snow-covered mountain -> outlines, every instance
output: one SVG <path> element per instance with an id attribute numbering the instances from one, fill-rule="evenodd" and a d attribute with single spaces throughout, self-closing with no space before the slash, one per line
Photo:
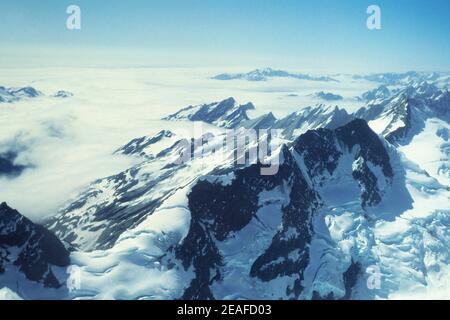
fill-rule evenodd
<path id="1" fill-rule="evenodd" d="M 374 131 L 384 136 L 388 141 L 399 146 L 400 150 L 404 151 L 409 158 L 417 163 L 435 177 L 448 185 L 450 175 L 449 171 L 448 134 L 450 119 L 450 91 L 442 90 L 429 82 L 423 81 L 405 87 L 389 98 L 382 100 L 378 99 L 368 102 L 366 106 L 355 113 L 356 117 L 366 119 Z"/>
<path id="2" fill-rule="evenodd" d="M 353 119 L 345 110 L 335 106 L 328 106 L 320 104 L 313 107 L 309 107 L 305 108 L 300 111 L 290 114 L 276 122 L 272 127 L 272 129 L 278 129 L 282 130 L 284 136 L 289 139 L 293 139 L 309 130 L 320 128 L 325 128 L 334 129 L 347 123 Z"/>
<path id="3" fill-rule="evenodd" d="M 422 72 L 410 71 L 403 73 L 383 73 L 364 75 L 353 75 L 354 79 L 362 79 L 375 82 L 381 83 L 385 85 L 406 85 L 414 82 L 429 81 L 435 81 L 446 74 L 442 73 L 432 72 Z"/>
<path id="4" fill-rule="evenodd" d="M 229 98 L 219 102 L 217 102 L 195 106 L 189 106 L 180 110 L 176 113 L 163 118 L 163 120 L 180 120 L 201 121 L 219 126 L 219 127 L 230 128 L 236 127 L 244 121 L 248 120 L 247 111 L 254 109 L 253 104 L 249 103 L 242 105 L 237 104 L 234 98 Z"/>
<path id="5" fill-rule="evenodd" d="M 448 107 L 450 94 L 448 90 L 442 90 L 427 81 L 422 81 L 402 88 L 392 92 L 385 86 L 381 86 L 365 93 L 362 97 L 367 104 L 353 114 L 348 114 L 345 110 L 338 107 L 320 104 L 313 107 L 308 107 L 288 115 L 284 118 L 276 119 L 272 112 L 250 120 L 246 111 L 255 108 L 253 104 L 238 105 L 234 99 L 230 98 L 218 103 L 213 103 L 192 107 L 185 108 L 163 119 L 168 120 L 182 120 L 201 121 L 226 128 L 232 128 L 241 127 L 259 129 L 282 129 L 285 138 L 292 139 L 310 129 L 323 128 L 329 128 L 333 129 L 343 125 L 354 119 L 365 119 L 376 132 L 385 136 L 388 141 L 398 143 L 399 139 L 406 138 L 409 126 L 419 130 L 423 125 L 424 119 L 436 117 L 445 121 L 449 122 L 449 114 Z M 412 121 L 417 122 L 413 127 Z"/>
<path id="6" fill-rule="evenodd" d="M 450 112 L 448 107 L 450 100 L 450 92 L 447 90 L 441 90 L 426 81 L 410 85 L 399 91 L 394 95 L 385 99 L 376 98 L 368 102 L 366 106 L 362 108 L 355 113 L 355 117 L 362 118 L 368 121 L 372 128 L 378 133 L 384 135 L 387 139 L 393 143 L 408 144 L 410 139 L 422 129 L 425 121 L 430 118 L 437 118 L 447 122 L 450 122 Z"/>
<path id="7" fill-rule="evenodd" d="M 45 96 L 42 92 L 34 88 L 29 86 L 25 87 L 9 87 L 0 86 L 0 103 L 8 103 L 17 102 L 24 99 L 28 99 L 40 97 Z M 68 92 L 63 90 L 58 90 L 52 97 L 59 98 L 68 98 L 73 96 L 73 93 Z"/>
<path id="8" fill-rule="evenodd" d="M 6 203 L 0 203 L 0 286 L 10 286 L 10 289 L 17 289 L 27 291 L 27 287 L 32 286 L 29 282 L 34 283 L 34 287 L 49 288 L 58 288 L 66 284 L 60 282 L 55 274 L 57 267 L 66 267 L 70 264 L 69 253 L 59 239 L 52 233 L 40 225 L 35 224 L 15 210 L 8 207 Z"/>
<path id="9" fill-rule="evenodd" d="M 187 119 L 193 121 L 201 121 L 215 124 L 220 127 L 229 128 L 234 128 L 243 127 L 249 129 L 280 129 L 285 139 L 293 139 L 308 130 L 319 128 L 329 128 L 334 129 L 347 123 L 354 118 L 344 110 L 336 106 L 332 106 L 320 104 L 313 107 L 307 107 L 297 112 L 292 113 L 283 118 L 278 119 L 271 113 L 269 113 L 250 120 L 246 113 L 247 106 L 251 106 L 251 110 L 255 108 L 252 102 L 243 106 L 234 107 L 238 103 L 232 98 L 223 101 L 233 101 L 233 109 L 231 110 L 240 110 L 238 118 L 235 111 L 232 114 L 231 121 L 223 116 L 222 103 L 213 103 L 204 105 L 197 107 L 189 107 L 181 110 L 173 115 L 163 118 L 163 120 L 172 120 Z M 208 112 L 199 112 L 204 106 L 208 106 Z"/>
<path id="10" fill-rule="evenodd" d="M 276 70 L 269 68 L 263 68 L 254 70 L 247 73 L 225 73 L 214 76 L 212 79 L 219 80 L 235 80 L 237 79 L 249 81 L 266 81 L 271 78 L 291 78 L 304 80 L 328 82 L 332 81 L 337 83 L 339 81 L 327 76 L 314 76 L 306 74 L 296 73 L 291 73 L 286 71 L 280 70 Z"/>
<path id="11" fill-rule="evenodd" d="M 391 92 L 388 87 L 384 86 L 386 85 L 382 85 L 374 89 L 368 91 L 362 94 L 361 97 L 357 97 L 358 100 L 362 101 L 366 101 L 379 100 L 377 99 L 383 100 L 388 98 L 391 96 Z"/>
<path id="12" fill-rule="evenodd" d="M 43 94 L 42 93 L 35 89 L 31 87 L 12 88 L 8 88 L 1 86 L 0 87 L 0 103 L 4 102 L 5 103 L 15 102 L 20 100 L 24 98 L 34 98 L 39 96 Z"/>

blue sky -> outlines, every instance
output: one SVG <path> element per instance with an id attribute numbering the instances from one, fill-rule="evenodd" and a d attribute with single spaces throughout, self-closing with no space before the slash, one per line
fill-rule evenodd
<path id="1" fill-rule="evenodd" d="M 0 6 L 0 66 L 11 66 L 27 64 L 94 65 L 111 65 L 121 66 L 136 65 L 237 67 L 242 66 L 268 66 L 323 71 L 349 72 L 365 70 L 369 72 L 386 71 L 424 70 L 450 71 L 450 0 L 344 0 L 125 0 L 72 0 L 18 0 L 2 2 Z M 66 9 L 69 4 L 76 4 L 81 7 L 82 19 L 82 30 L 70 31 L 65 28 Z M 366 27 L 366 8 L 371 4 L 380 5 L 382 16 L 382 30 L 369 31 Z"/>

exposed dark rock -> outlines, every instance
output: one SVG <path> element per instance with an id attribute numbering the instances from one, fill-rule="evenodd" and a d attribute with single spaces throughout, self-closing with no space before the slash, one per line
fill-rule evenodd
<path id="1" fill-rule="evenodd" d="M 288 149 L 284 147 L 283 152 L 284 161 L 280 166 L 278 173 L 272 176 L 260 176 L 260 164 L 254 165 L 235 171 L 235 178 L 230 185 L 224 186 L 219 183 L 213 183 L 206 181 L 201 181 L 196 184 L 189 195 L 189 206 L 192 217 L 190 230 L 182 244 L 175 248 L 175 256 L 182 261 L 185 268 L 194 267 L 196 276 L 183 295 L 183 299 L 213 299 L 214 297 L 209 287 L 212 282 L 221 280 L 221 268 L 223 261 L 214 241 L 222 241 L 247 225 L 255 216 L 259 208 L 258 201 L 258 195 L 265 190 L 271 190 L 285 183 L 289 183 L 291 187 L 289 204 L 282 208 L 282 225 L 272 240 L 271 244 L 260 257 L 256 257 L 251 268 L 250 275 L 265 281 L 269 281 L 280 276 L 297 274 L 298 278 L 295 283 L 299 284 L 303 278 L 303 271 L 309 260 L 308 245 L 311 236 L 310 221 L 313 212 L 319 205 L 318 195 L 310 188 L 301 173 Z M 285 288 L 297 297 L 302 288 L 294 284 L 292 288 Z M 289 254 L 295 250 L 300 250 L 299 258 L 290 260 Z M 288 229 L 295 230 L 288 236 Z"/>
<path id="2" fill-rule="evenodd" d="M 322 177 L 324 184 L 326 179 L 324 176 L 325 171 L 331 176 L 336 169 L 343 154 L 355 151 L 354 160 L 357 165 L 352 170 L 352 175 L 357 180 L 360 185 L 362 193 L 362 207 L 378 204 L 381 200 L 381 196 L 377 186 L 377 178 L 369 168 L 367 164 L 369 162 L 381 168 L 385 177 L 389 178 L 393 178 L 393 171 L 390 162 L 390 158 L 379 137 L 372 131 L 364 120 L 357 119 L 335 130 L 321 129 L 309 131 L 297 139 L 294 143 L 294 148 L 303 158 L 306 166 L 311 177 Z"/>
<path id="3" fill-rule="evenodd" d="M 5 272 L 9 266 L 15 265 L 30 280 L 42 283 L 44 286 L 56 288 L 61 286 L 52 271 L 52 265 L 62 267 L 68 266 L 70 262 L 69 253 L 59 239 L 52 233 L 40 225 L 34 223 L 20 214 L 19 212 L 8 207 L 5 202 L 0 205 L 0 272 Z"/>

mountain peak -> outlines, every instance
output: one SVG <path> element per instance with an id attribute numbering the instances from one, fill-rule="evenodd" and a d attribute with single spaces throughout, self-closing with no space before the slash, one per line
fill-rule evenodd
<path id="1" fill-rule="evenodd" d="M 201 121 L 219 126 L 219 127 L 230 128 L 234 128 L 238 126 L 243 122 L 249 120 L 247 113 L 247 111 L 255 109 L 255 106 L 250 102 L 245 104 L 239 105 L 234 98 L 231 97 L 218 102 L 213 103 L 186 107 L 175 113 L 162 119 L 165 120 L 180 120 Z"/>
<path id="2" fill-rule="evenodd" d="M 132 140 L 114 152 L 118 154 L 139 156 L 147 159 L 151 159 L 155 157 L 160 152 L 166 148 L 172 145 L 176 142 L 176 135 L 172 131 L 168 130 L 162 130 L 156 134 L 152 136 L 145 136 L 138 138 Z"/>
<path id="3" fill-rule="evenodd" d="M 0 102 L 7 102 L 9 103 L 18 101 L 25 98 L 34 98 L 38 97 L 42 95 L 42 93 L 34 88 L 29 86 L 16 88 L 7 88 L 3 86 L 0 86 Z"/>
<path id="4" fill-rule="evenodd" d="M 362 94 L 360 98 L 359 96 L 358 99 L 363 101 L 382 100 L 390 97 L 391 96 L 391 92 L 389 89 L 386 85 L 382 85 L 374 89 L 368 91 Z"/>
<path id="5" fill-rule="evenodd" d="M 435 85 L 429 82 L 424 80 L 425 81 L 418 82 L 411 85 L 406 88 L 404 92 L 411 96 L 415 97 L 419 96 L 420 97 L 430 97 L 437 93 L 441 92 L 440 91 Z"/>
<path id="6" fill-rule="evenodd" d="M 40 225 L 34 223 L 25 217 L 21 215 L 18 211 L 11 208 L 3 201 L 0 205 L 0 241 L 2 245 L 0 247 L 0 274 L 9 272 L 15 268 L 24 273 L 29 280 L 42 283 L 46 287 L 51 287 L 55 288 L 60 287 L 60 283 L 52 271 L 52 266 L 58 266 L 63 267 L 70 264 L 69 253 L 57 237 L 52 233 Z"/>

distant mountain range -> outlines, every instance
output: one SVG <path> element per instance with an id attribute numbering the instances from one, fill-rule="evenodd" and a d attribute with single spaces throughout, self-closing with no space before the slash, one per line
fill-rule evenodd
<path id="1" fill-rule="evenodd" d="M 330 81 L 338 82 L 337 80 L 327 76 L 314 76 L 306 74 L 296 73 L 291 73 L 286 71 L 280 70 L 276 70 L 269 68 L 265 68 L 263 69 L 258 69 L 251 71 L 247 73 L 225 73 L 214 76 L 213 79 L 218 80 L 235 80 L 237 79 L 251 81 L 265 81 L 271 78 L 291 78 L 304 80 L 317 81 L 329 82 Z"/>
<path id="2" fill-rule="evenodd" d="M 0 85 L 0 103 L 10 103 L 19 101 L 23 99 L 27 99 L 40 97 L 45 95 L 43 93 L 34 88 L 29 86 L 28 87 L 8 88 Z M 66 98 L 74 95 L 71 93 L 66 91 L 60 90 L 52 96 L 54 97 L 61 98 Z"/>
<path id="3" fill-rule="evenodd" d="M 440 89 L 425 80 L 392 92 L 387 87 L 382 86 L 366 93 L 362 97 L 367 101 L 365 106 L 353 114 L 349 114 L 343 109 L 320 104 L 313 107 L 307 107 L 298 112 L 293 113 L 281 119 L 276 119 L 272 112 L 250 120 L 246 111 L 256 109 L 253 104 L 238 105 L 233 98 L 205 105 L 187 107 L 174 114 L 167 117 L 162 120 L 181 120 L 202 121 L 226 128 L 234 128 L 241 127 L 259 129 L 283 129 L 286 138 L 290 139 L 303 133 L 310 129 L 323 128 L 336 128 L 347 123 L 353 119 L 360 118 L 372 123 L 377 133 L 383 134 L 391 143 L 407 133 L 408 118 L 411 113 L 411 103 L 418 104 L 415 108 L 417 113 L 422 113 L 421 117 L 438 117 L 448 121 L 448 116 L 449 91 Z M 378 118 L 378 123 L 372 122 Z M 396 120 L 402 121 L 402 126 Z M 396 139 L 390 138 L 394 136 L 398 137 Z M 405 134 L 399 134 L 400 130 Z"/>
<path id="4" fill-rule="evenodd" d="M 411 72 L 397 73 L 387 73 L 365 74 L 352 75 L 352 78 L 356 80 L 364 80 L 378 83 L 385 86 L 406 85 L 424 81 L 435 82 L 439 82 L 447 86 L 450 85 L 450 73 L 428 72 L 423 72 L 409 71 Z M 223 73 L 212 77 L 212 79 L 225 81 L 230 80 L 263 81 L 275 78 L 290 78 L 303 80 L 327 82 L 340 82 L 339 78 L 339 74 L 331 76 L 324 75 L 320 76 L 315 76 L 302 73 L 295 73 L 283 70 L 278 70 L 270 68 L 264 68 L 262 69 L 257 69 L 244 73 Z"/>
<path id="5" fill-rule="evenodd" d="M 389 88 L 384 85 L 382 85 L 374 89 L 368 91 L 362 94 L 361 97 L 357 97 L 358 100 L 367 102 L 368 101 L 380 99 L 381 101 L 390 97 L 392 93 L 389 89 Z"/>
<path id="6" fill-rule="evenodd" d="M 382 73 L 366 75 L 356 75 L 352 78 L 357 79 L 362 79 L 370 81 L 377 82 L 381 83 L 385 85 L 408 84 L 412 82 L 430 81 L 434 81 L 441 77 L 442 74 L 435 72 L 430 73 L 426 72 L 422 72 L 410 71 L 411 72 L 399 73 Z"/>

